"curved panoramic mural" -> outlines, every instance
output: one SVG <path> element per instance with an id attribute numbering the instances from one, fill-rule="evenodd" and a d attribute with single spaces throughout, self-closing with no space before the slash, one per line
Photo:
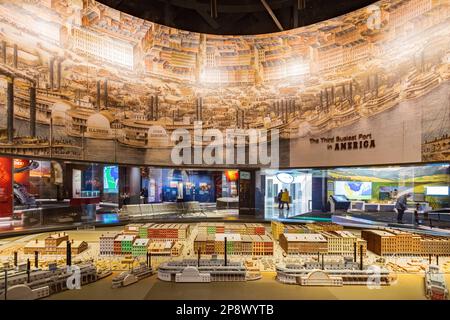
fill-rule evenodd
<path id="1" fill-rule="evenodd" d="M 90 0 L 0 0 L 0 69 L 2 89 L 0 95 L 0 153 L 138 164 L 172 164 L 171 151 L 175 143 L 172 133 L 180 128 L 201 146 L 207 146 L 214 133 L 243 137 L 244 145 L 250 145 L 249 129 L 268 130 L 267 136 L 259 135 L 258 142 L 270 141 L 279 148 L 281 166 L 304 166 L 446 161 L 450 160 L 450 6 L 447 0 L 413 0 L 383 1 L 349 14 L 306 27 L 280 33 L 254 36 L 222 36 L 201 34 L 174 29 L 136 18 Z M 272 142 L 279 137 L 279 143 Z"/>

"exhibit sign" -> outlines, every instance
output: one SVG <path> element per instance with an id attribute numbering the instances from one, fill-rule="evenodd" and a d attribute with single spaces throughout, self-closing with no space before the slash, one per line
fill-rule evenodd
<path id="1" fill-rule="evenodd" d="M 13 166 L 13 160 L 10 158 L 0 157 L 0 217 L 11 217 L 13 213 L 13 178 L 12 174 Z"/>

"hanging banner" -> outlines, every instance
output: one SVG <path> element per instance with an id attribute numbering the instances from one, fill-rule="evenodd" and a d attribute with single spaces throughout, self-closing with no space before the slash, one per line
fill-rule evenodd
<path id="1" fill-rule="evenodd" d="M 11 217 L 13 212 L 13 198 L 12 177 L 12 159 L 8 158 L 0 157 L 0 218 Z"/>

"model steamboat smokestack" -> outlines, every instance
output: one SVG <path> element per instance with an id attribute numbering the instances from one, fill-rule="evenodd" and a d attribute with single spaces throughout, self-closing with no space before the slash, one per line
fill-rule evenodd
<path id="1" fill-rule="evenodd" d="M 72 242 L 68 241 L 66 243 L 66 264 L 67 266 L 71 266 L 72 263 L 71 258 L 72 258 L 71 253 L 72 255 L 71 248 L 71 243 Z"/>
<path id="2" fill-rule="evenodd" d="M 147 265 L 150 269 L 151 267 L 151 254 L 149 251 L 147 254 Z"/>
<path id="3" fill-rule="evenodd" d="M 7 300 L 8 282 L 8 270 L 6 269 L 4 269 L 4 300 Z"/>
<path id="4" fill-rule="evenodd" d="M 34 264 L 36 269 L 38 268 L 39 258 L 39 253 L 40 252 L 36 251 L 35 250 L 34 255 L 35 260 L 34 258 Z"/>
<path id="5" fill-rule="evenodd" d="M 357 244 L 358 243 L 354 242 L 354 262 L 357 262 Z"/>
<path id="6" fill-rule="evenodd" d="M 227 265 L 227 237 L 224 237 L 224 261 L 226 267 Z"/>
<path id="7" fill-rule="evenodd" d="M 30 261 L 31 260 L 27 259 L 27 283 L 30 283 L 30 274 L 31 268 Z"/>
<path id="8" fill-rule="evenodd" d="M 363 245 L 360 245 L 360 270 L 363 270 Z"/>
<path id="9" fill-rule="evenodd" d="M 200 262 L 201 254 L 201 250 L 199 247 L 198 252 L 198 261 L 197 266 L 200 267 Z"/>
<path id="10" fill-rule="evenodd" d="M 14 251 L 14 266 L 17 267 L 18 263 L 18 255 L 17 251 Z"/>

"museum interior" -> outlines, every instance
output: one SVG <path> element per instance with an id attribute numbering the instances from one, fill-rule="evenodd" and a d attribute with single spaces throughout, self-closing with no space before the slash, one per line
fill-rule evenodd
<path id="1" fill-rule="evenodd" d="M 168 299 L 365 300 L 448 300 L 450 277 L 450 3 L 445 0 L 410 0 L 348 1 L 270 0 L 224 1 L 0 0 L 0 300 Z"/>

